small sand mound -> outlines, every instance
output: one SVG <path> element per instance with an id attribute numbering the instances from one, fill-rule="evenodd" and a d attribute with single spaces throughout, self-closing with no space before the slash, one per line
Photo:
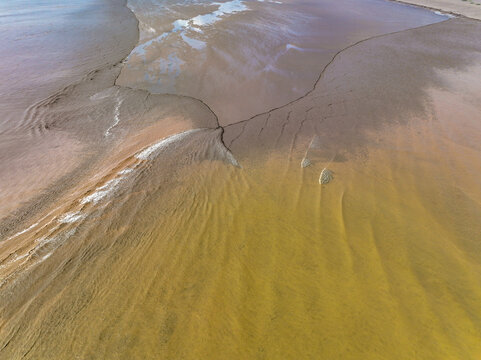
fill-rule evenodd
<path id="1" fill-rule="evenodd" d="M 330 182 L 333 178 L 333 174 L 332 171 L 326 168 L 324 168 L 321 172 L 319 180 L 320 185 L 321 184 L 326 184 Z"/>
<path id="2" fill-rule="evenodd" d="M 305 156 L 301 162 L 301 168 L 304 168 L 310 166 L 312 164 L 310 160 L 307 158 Z"/>

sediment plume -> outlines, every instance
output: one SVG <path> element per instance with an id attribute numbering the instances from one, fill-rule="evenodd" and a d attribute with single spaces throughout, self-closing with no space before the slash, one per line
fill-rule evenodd
<path id="1" fill-rule="evenodd" d="M 0 136 L 9 136 L 0 146 L 32 166 L 31 175 L 49 173 L 34 186 L 25 179 L 26 170 L 11 173 L 9 186 L 23 191 L 17 200 L 0 206 L 0 357 L 9 359 L 76 358 L 270 359 L 449 358 L 475 359 L 481 351 L 481 297 L 479 268 L 481 240 L 480 128 L 481 22 L 465 18 L 450 18 L 422 9 L 380 1 L 255 2 L 238 0 L 219 3 L 128 2 L 138 19 L 139 36 L 123 59 L 102 67 L 28 107 L 23 117 Z M 342 32 L 321 32 L 333 20 L 345 19 Z M 21 154 L 19 143 L 28 155 L 37 148 L 40 159 Z M 266 69 L 266 61 L 277 66 Z"/>

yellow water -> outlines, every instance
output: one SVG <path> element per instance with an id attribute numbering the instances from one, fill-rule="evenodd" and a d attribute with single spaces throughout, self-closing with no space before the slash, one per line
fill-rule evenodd
<path id="1" fill-rule="evenodd" d="M 198 160 L 180 154 L 180 165 L 173 173 L 165 175 L 166 160 L 160 157 L 137 174 L 128 191 L 118 196 L 109 206 L 80 225 L 76 234 L 16 283 L 1 314 L 2 337 L 11 340 L 4 349 L 9 358 L 56 359 L 378 359 L 476 359 L 481 357 L 481 221 L 481 199 L 479 150 L 451 140 L 441 130 L 442 121 L 433 120 L 407 126 L 393 126 L 373 135 L 362 156 L 354 154 L 345 162 L 316 163 L 302 170 L 299 165 L 304 152 L 295 150 L 288 158 L 282 150 L 255 160 L 244 159 L 243 168 L 237 168 L 220 161 Z M 319 173 L 327 165 L 335 177 L 328 185 L 318 185 Z"/>
<path id="2" fill-rule="evenodd" d="M 30 215 L 38 218 L 27 224 L 26 231 L 0 242 L 0 359 L 302 359 L 475 360 L 481 358 L 481 150 L 479 67 L 461 70 L 447 60 L 454 53 L 466 60 L 476 51 L 476 26 L 465 19 L 456 19 L 437 28 L 425 28 L 425 35 L 411 31 L 359 51 L 354 47 L 338 56 L 313 92 L 277 110 L 257 116 L 250 121 L 221 129 L 211 111 L 192 99 L 155 96 L 124 89 L 123 102 L 132 116 L 120 111 L 121 120 L 113 132 L 125 134 L 105 147 L 105 152 L 72 186 Z M 163 137 L 194 128 L 202 128 L 159 150 L 156 158 L 139 158 L 137 154 Z M 90 126 L 99 126 L 104 117 L 110 127 L 114 118 L 96 108 L 100 115 L 87 126 L 83 115 L 74 123 L 89 137 Z M 447 58 L 442 81 L 433 82 L 434 70 L 423 78 L 426 64 Z M 108 186 L 115 189 L 97 202 L 82 202 Z M 334 179 L 326 185 L 318 184 L 322 169 L 332 170 Z M 315 134 L 322 138 L 318 149 L 307 150 Z M 450 48 L 459 38 L 466 42 L 465 48 L 452 52 Z M 233 151 L 230 155 L 220 142 L 222 130 Z M 304 169 L 300 165 L 307 152 L 312 164 Z M 90 114 L 71 107 L 67 106 L 71 113 Z M 62 223 L 66 213 L 77 220 Z M 237 167 L 228 155 L 236 157 L 242 167 Z M 82 99 L 82 91 L 72 92 L 73 97 Z M 423 45 L 406 45 L 424 39 Z M 59 110 L 60 119 L 69 114 Z"/>

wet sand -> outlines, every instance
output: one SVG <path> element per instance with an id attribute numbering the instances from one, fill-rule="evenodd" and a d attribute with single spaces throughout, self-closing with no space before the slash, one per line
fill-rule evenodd
<path id="1" fill-rule="evenodd" d="M 120 61 L 128 54 L 137 41 L 136 19 L 121 1 L 102 2 L 95 0 L 82 1 L 70 0 L 61 7 L 49 0 L 26 3 L 22 0 L 16 0 L 0 5 L 0 11 L 3 19 L 0 29 L 2 33 L 2 47 L 0 73 L 0 164 L 0 197 L 4 200 L 0 204 L 0 219 L 14 211 L 18 211 L 29 202 L 36 207 L 42 202 L 33 200 L 46 190 L 57 193 L 70 184 L 69 177 L 82 165 L 94 161 L 90 158 L 92 146 L 100 147 L 98 142 L 84 140 L 89 136 L 80 137 L 62 124 L 72 120 L 73 108 L 56 106 L 56 112 L 49 110 L 71 90 L 73 84 L 89 82 L 97 70 L 101 70 L 105 73 Z M 104 124 L 112 119 L 111 110 L 105 105 L 103 117 L 100 110 L 96 110 L 96 116 L 83 109 L 83 115 Z M 102 76 L 95 85 L 100 90 L 113 84 L 116 76 L 109 78 Z M 23 216 L 17 212 L 16 223 L 23 221 Z M 94 132 L 90 126 L 85 126 L 85 133 Z M 78 116 L 79 122 L 85 122 L 84 118 Z M 106 26 L 112 31 L 102 31 Z M 79 177 L 80 171 L 72 177 Z"/>
<path id="2" fill-rule="evenodd" d="M 328 63 L 336 52 L 354 42 L 376 35 L 406 29 L 446 19 L 432 12 L 376 0 L 362 1 L 343 0 L 334 2 L 325 1 L 268 2 L 250 1 L 245 4 L 235 0 L 224 3 L 230 5 L 220 10 L 204 1 L 180 6 L 174 2 L 167 2 L 161 6 L 156 1 L 128 2 L 140 21 L 140 43 L 129 56 L 116 84 L 143 89 L 156 93 L 173 93 L 191 96 L 202 100 L 209 105 L 218 117 L 221 125 L 228 125 L 251 117 L 268 109 L 278 107 L 301 96 L 311 89 L 320 69 Z M 221 10 L 224 15 L 214 15 Z"/>
<path id="3" fill-rule="evenodd" d="M 431 9 L 439 10 L 443 12 L 448 13 L 459 16 L 463 16 L 474 19 L 481 20 L 481 2 L 474 0 L 411 0 L 407 1 L 398 1 L 406 4 L 411 4 Z"/>
<path id="4" fill-rule="evenodd" d="M 481 301 L 480 217 L 481 213 L 480 152 L 480 95 L 481 23 L 461 17 L 425 25 L 425 13 L 419 19 L 419 27 L 412 30 L 393 22 L 391 31 L 369 30 L 365 38 L 346 38 L 327 61 L 316 59 L 320 65 L 308 91 L 271 111 L 268 106 L 250 119 L 227 125 L 208 103 L 188 96 L 155 94 L 114 83 L 130 65 L 110 67 L 89 75 L 92 79 L 71 86 L 42 103 L 42 117 L 33 116 L 36 133 L 55 131 L 70 136 L 90 150 L 89 165 L 82 166 L 56 197 L 46 192 L 41 200 L 2 221 L 0 228 L 4 239 L 0 244 L 0 354 L 6 358 L 219 359 L 307 359 L 324 357 L 331 359 L 476 359 L 481 353 Z M 319 183 L 324 168 L 333 176 L 327 184 Z M 240 97 L 235 104 L 249 104 L 249 98 Z"/>

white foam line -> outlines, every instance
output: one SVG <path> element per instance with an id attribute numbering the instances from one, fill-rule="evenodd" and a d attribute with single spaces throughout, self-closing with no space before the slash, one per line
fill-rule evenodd
<path id="1" fill-rule="evenodd" d="M 34 250 L 40 246 L 44 244 L 48 243 L 54 240 L 55 238 L 56 237 L 49 238 L 44 236 L 35 240 L 35 242 L 40 245 L 37 245 L 34 249 Z"/>
<path id="2" fill-rule="evenodd" d="M 0 265 L 0 268 L 4 268 L 22 259 L 26 258 L 29 254 L 30 253 L 26 253 L 26 254 L 20 256 L 16 254 L 14 256 L 11 260 L 4 264 Z"/>
<path id="3" fill-rule="evenodd" d="M 135 155 L 136 158 L 142 160 L 147 160 L 155 152 L 161 149 L 168 147 L 169 145 L 178 141 L 195 132 L 202 130 L 203 129 L 193 129 L 191 130 L 185 131 L 168 137 L 163 139 L 156 143 L 150 146 L 139 153 Z"/>
<path id="4" fill-rule="evenodd" d="M 17 256 L 6 264 L 0 266 L 1 269 L 12 263 L 20 260 L 25 259 L 21 264 L 17 265 L 17 267 L 21 265 L 30 259 L 35 255 L 39 249 L 46 245 L 51 243 L 55 244 L 56 241 L 62 240 L 64 241 L 71 237 L 76 231 L 76 227 L 60 235 L 55 236 L 50 238 L 42 237 L 36 240 L 37 245 L 27 253 L 21 256 Z M 51 251 L 44 255 L 38 260 L 26 268 L 25 270 L 29 268 L 42 262 L 51 256 L 56 249 L 57 249 L 59 245 L 56 245 Z M 2 287 L 6 282 L 9 279 L 17 273 L 13 272 L 6 277 L 0 280 L 0 287 Z"/>
<path id="5" fill-rule="evenodd" d="M 52 252 L 50 252 L 43 256 L 39 262 L 41 262 L 45 260 L 51 256 L 52 254 Z"/>
<path id="6" fill-rule="evenodd" d="M 76 232 L 76 228 L 74 228 L 63 234 L 58 236 L 56 236 L 50 239 L 46 239 L 38 245 L 37 246 L 33 251 L 34 252 L 39 249 L 42 245 L 56 241 L 60 240 L 61 241 L 65 241 L 69 239 Z M 58 245 L 54 247 L 51 251 L 46 254 L 33 264 L 31 265 L 36 265 L 42 262 L 51 256 L 56 249 L 61 245 L 59 243 Z"/>
<path id="7" fill-rule="evenodd" d="M 23 255 L 15 255 L 15 256 L 14 260 L 13 258 L 11 262 L 16 262 L 27 257 L 29 254 L 30 253 L 26 253 Z"/>
<path id="8" fill-rule="evenodd" d="M 443 16 L 450 18 L 454 18 L 455 16 L 451 14 L 446 13 L 436 10 L 434 11 L 433 11 L 436 15 Z"/>
<path id="9" fill-rule="evenodd" d="M 102 186 L 98 187 L 93 193 L 87 196 L 80 200 L 81 205 L 82 204 L 91 203 L 95 204 L 104 198 L 115 190 L 120 182 L 122 178 L 122 177 L 118 178 L 115 178 L 109 181 Z"/>
<path id="10" fill-rule="evenodd" d="M 64 241 L 71 237 L 76 231 L 76 227 L 60 235 L 55 236 L 50 238 L 43 237 L 36 240 L 37 245 L 26 254 L 19 256 L 17 256 L 5 265 L 0 266 L 1 269 L 14 262 L 24 259 L 23 263 L 16 266 L 18 267 L 23 264 L 28 260 L 32 259 L 32 256 L 36 255 L 38 250 L 44 246 L 52 243 L 54 247 L 51 251 L 44 255 L 38 260 L 29 266 L 27 266 L 24 270 L 31 268 L 31 267 L 40 263 L 49 258 L 58 247 L 59 245 L 55 246 L 55 242 L 60 241 Z M 5 284 L 7 280 L 14 276 L 17 272 L 16 271 L 11 273 L 6 277 L 0 280 L 0 288 Z"/>
<path id="11" fill-rule="evenodd" d="M 110 180 L 103 185 L 95 189 L 93 193 L 80 200 L 81 204 L 91 203 L 95 204 L 103 199 L 116 190 L 121 182 L 126 177 L 122 175 L 125 175 L 135 170 L 131 168 L 127 168 L 118 172 L 119 176 Z M 168 146 L 173 143 L 180 140 L 193 133 L 203 129 L 191 129 L 165 138 L 147 148 L 135 155 L 136 158 L 140 160 L 148 160 L 152 154 L 159 150 Z M 70 213 L 66 214 L 57 221 L 61 222 L 75 222 L 84 216 L 77 212 L 75 213 Z"/>
<path id="12" fill-rule="evenodd" d="M 132 172 L 135 170 L 132 168 L 128 168 L 124 169 L 118 172 L 119 175 L 124 175 Z"/>
<path id="13" fill-rule="evenodd" d="M 120 108 L 122 104 L 123 100 L 120 100 L 117 96 L 116 103 L 114 110 L 114 121 L 112 125 L 107 129 L 104 135 L 106 137 L 110 135 L 111 134 L 111 130 L 116 126 L 117 126 L 120 121 Z"/>
<path id="14" fill-rule="evenodd" d="M 73 223 L 83 218 L 84 216 L 78 211 L 76 212 L 70 212 L 65 214 L 58 219 L 58 222 L 63 223 Z"/>
<path id="15" fill-rule="evenodd" d="M 319 50 L 318 49 L 308 48 L 302 48 L 292 44 L 287 44 L 285 49 L 287 50 L 285 51 L 294 50 L 302 52 L 319 52 Z"/>
<path id="16" fill-rule="evenodd" d="M 9 240 L 16 237 L 21 235 L 27 232 L 35 227 L 40 223 L 38 222 L 37 222 L 33 224 L 29 227 L 13 235 L 6 240 Z"/>

